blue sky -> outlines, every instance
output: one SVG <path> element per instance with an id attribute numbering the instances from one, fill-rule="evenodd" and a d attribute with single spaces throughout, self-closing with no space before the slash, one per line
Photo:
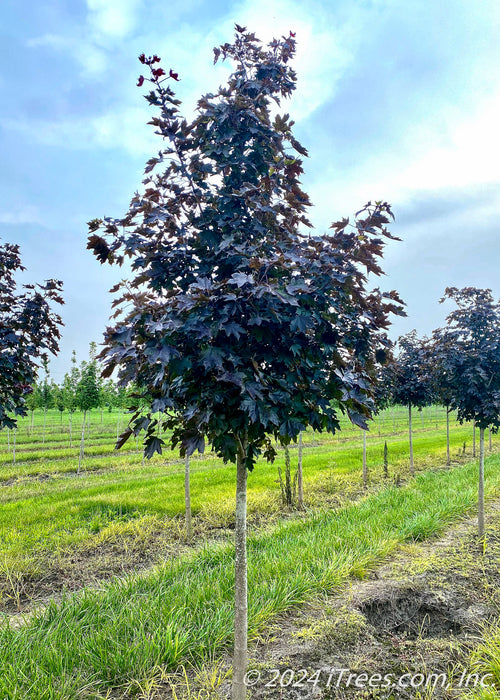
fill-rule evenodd
<path id="1" fill-rule="evenodd" d="M 200 95 L 216 88 L 227 74 L 227 66 L 212 66 L 212 46 L 231 40 L 234 22 L 246 25 L 263 39 L 296 31 L 298 91 L 284 109 L 296 120 L 296 133 L 310 153 L 303 182 L 315 205 L 310 217 L 320 233 L 341 216 L 352 214 L 368 200 L 384 199 L 391 203 L 397 220 L 392 230 L 404 240 L 388 247 L 382 288 L 397 289 L 407 303 L 408 318 L 396 321 L 393 336 L 415 328 L 421 335 L 442 324 L 447 310 L 437 303 L 446 285 L 490 287 L 499 297 L 500 123 L 500 7 L 498 0 L 312 0 L 226 0 L 45 0 L 39 4 L 26 0 L 3 0 L 1 9 L 0 142 L 4 165 L 0 172 L 0 239 L 20 244 L 28 281 L 59 277 L 65 284 L 64 331 L 60 357 L 51 361 L 52 374 L 58 382 L 69 365 L 72 348 L 85 360 L 90 340 L 100 341 L 110 313 L 109 289 L 125 272 L 101 266 L 86 249 L 87 221 L 98 216 L 122 216 L 140 183 L 145 162 L 161 146 L 147 123 L 150 113 L 136 82 L 141 68 L 136 56 L 155 53 L 179 73 L 178 94 L 189 118 Z"/>

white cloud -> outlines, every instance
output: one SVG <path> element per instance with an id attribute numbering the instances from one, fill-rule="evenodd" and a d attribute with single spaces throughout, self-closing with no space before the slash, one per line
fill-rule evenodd
<path id="1" fill-rule="evenodd" d="M 454 108 L 443 109 L 439 120 L 431 119 L 416 126 L 409 126 L 399 138 L 389 145 L 381 143 L 374 154 L 363 157 L 359 152 L 354 153 L 356 164 L 346 172 L 339 172 L 335 164 L 321 171 L 321 179 L 317 179 L 310 188 L 312 200 L 320 204 L 311 214 L 318 227 L 324 229 L 336 216 L 349 214 L 369 200 L 385 199 L 398 208 L 409 204 L 416 198 L 424 198 L 428 195 L 447 198 L 451 192 L 456 191 L 466 197 L 494 184 L 500 185 L 500 173 L 497 166 L 500 161 L 500 141 L 498 137 L 498 125 L 500 121 L 500 90 L 496 95 L 477 102 L 474 110 L 467 114 L 458 114 Z M 500 194 L 496 202 L 500 204 Z"/>
<path id="2" fill-rule="evenodd" d="M 105 51 L 93 43 L 88 41 L 83 41 L 78 37 L 67 35 L 58 35 L 49 33 L 38 37 L 27 40 L 26 44 L 28 48 L 48 47 L 56 51 L 67 53 L 74 56 L 82 68 L 84 74 L 90 76 L 102 74 L 105 69 L 107 61 Z"/>
<path id="3" fill-rule="evenodd" d="M 23 205 L 16 209 L 10 211 L 8 210 L 0 211 L 0 223 L 9 225 L 28 224 L 34 224 L 32 223 L 41 224 L 42 222 L 42 218 L 36 206 L 32 205 Z"/>
<path id="4" fill-rule="evenodd" d="M 129 108 L 111 111 L 93 118 L 50 120 L 0 120 L 2 128 L 22 135 L 28 140 L 35 138 L 37 142 L 47 146 L 79 150 L 98 149 L 124 149 L 132 155 L 143 155 L 148 156 L 160 147 L 158 137 L 154 136 L 152 127 L 145 126 L 145 111 L 139 108 Z"/>
<path id="5" fill-rule="evenodd" d="M 89 10 L 88 19 L 88 24 L 98 38 L 124 39 L 136 26 L 138 12 L 143 0 L 87 0 L 87 5 Z"/>
<path id="6" fill-rule="evenodd" d="M 231 41 L 235 21 L 245 26 L 265 43 L 275 37 L 287 36 L 290 30 L 296 34 L 297 52 L 293 65 L 298 77 L 297 88 L 291 100 L 282 105 L 283 110 L 289 111 L 296 121 L 306 118 L 334 94 L 339 80 L 353 59 L 356 44 L 362 28 L 364 15 L 359 13 L 357 6 L 353 4 L 351 12 L 342 24 L 335 28 L 331 26 L 330 11 L 315 6 L 313 13 L 305 3 L 301 3 L 294 0 L 245 0 L 232 8 L 231 13 L 217 28 L 217 38 L 220 42 Z"/>

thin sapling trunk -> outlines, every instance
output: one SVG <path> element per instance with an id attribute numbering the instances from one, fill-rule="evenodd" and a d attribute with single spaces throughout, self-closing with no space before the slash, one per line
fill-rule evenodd
<path id="1" fill-rule="evenodd" d="M 450 411 L 448 407 L 446 407 L 446 420 L 447 442 L 447 463 L 446 461 L 447 466 L 450 466 L 451 462 L 450 455 L 450 432 L 449 417 L 449 413 Z"/>
<path id="2" fill-rule="evenodd" d="M 298 497 L 298 509 L 304 509 L 303 490 L 303 472 L 302 465 L 303 445 L 302 432 L 300 432 L 298 439 L 298 458 L 297 475 Z"/>
<path id="3" fill-rule="evenodd" d="M 86 411 L 84 411 L 84 415 L 82 423 L 82 428 L 81 439 L 79 457 L 78 467 L 77 474 L 81 473 L 80 472 L 81 464 L 84 454 L 84 441 L 85 433 L 86 415 Z"/>
<path id="4" fill-rule="evenodd" d="M 414 465 L 413 452 L 412 429 L 412 417 L 411 404 L 409 404 L 409 437 L 410 459 L 410 472 L 413 477 L 414 474 Z"/>
<path id="5" fill-rule="evenodd" d="M 245 677 L 248 662 L 247 651 L 248 619 L 247 584 L 246 515 L 247 511 L 247 470 L 245 461 L 246 451 L 246 444 L 240 442 L 240 446 L 237 456 L 236 516 L 235 529 L 235 624 L 233 670 L 232 693 L 232 700 L 246 700 L 246 692 Z"/>
<path id="6" fill-rule="evenodd" d="M 185 508 L 186 530 L 187 539 L 189 542 L 192 538 L 192 519 L 191 508 L 190 485 L 190 458 L 186 454 L 185 461 Z"/>
<path id="7" fill-rule="evenodd" d="M 480 446 L 479 469 L 478 499 L 478 535 L 480 540 L 484 540 L 485 528 L 484 499 L 484 434 L 485 430 L 481 426 L 480 431 Z"/>
<path id="8" fill-rule="evenodd" d="M 367 457 L 366 434 L 367 430 L 362 429 L 363 437 L 363 486 L 365 490 L 367 487 L 368 476 L 367 473 Z"/>

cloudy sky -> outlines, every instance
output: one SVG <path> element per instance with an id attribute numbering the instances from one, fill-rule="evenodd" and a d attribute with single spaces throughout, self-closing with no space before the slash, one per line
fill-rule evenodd
<path id="1" fill-rule="evenodd" d="M 234 0 L 3 0 L 1 5 L 0 146 L 4 161 L 0 174 L 0 240 L 21 244 L 23 261 L 29 270 L 24 281 L 61 278 L 65 286 L 64 333 L 60 357 L 51 363 L 53 378 L 61 380 L 74 347 L 84 360 L 91 340 L 100 342 L 110 311 L 109 287 L 120 277 L 120 271 L 101 266 L 86 249 L 87 221 L 100 216 L 122 216 L 140 182 L 145 161 L 161 147 L 147 123 L 150 114 L 136 82 L 141 68 L 136 56 L 156 53 L 182 77 L 177 90 L 189 117 L 200 94 L 214 90 L 227 74 L 227 66 L 212 66 L 212 47 L 231 39 L 235 22 L 246 25 L 264 39 L 296 31 L 298 90 L 286 109 L 296 121 L 296 134 L 310 152 L 303 183 L 315 206 L 310 216 L 319 233 L 340 217 L 352 214 L 368 200 L 389 200 L 397 219 L 392 229 L 403 240 L 388 247 L 382 288 L 397 288 L 407 303 L 408 318 L 395 323 L 393 336 L 415 328 L 421 335 L 442 324 L 447 309 L 437 303 L 446 285 L 490 287 L 500 297 L 499 265 L 500 159 L 500 2 L 494 0 Z"/>

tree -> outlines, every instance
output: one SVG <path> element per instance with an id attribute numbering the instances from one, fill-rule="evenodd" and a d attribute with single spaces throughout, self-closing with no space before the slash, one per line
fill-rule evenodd
<path id="1" fill-rule="evenodd" d="M 43 382 L 39 384 L 40 404 L 44 411 L 42 442 L 45 443 L 46 423 L 47 409 L 54 407 L 54 399 L 51 386 L 49 382 L 50 373 L 49 370 L 49 363 L 47 357 L 41 362 L 44 370 L 44 378 Z"/>
<path id="2" fill-rule="evenodd" d="M 41 397 L 39 388 L 36 382 L 31 388 L 31 392 L 28 393 L 25 400 L 26 409 L 31 413 L 30 427 L 31 433 L 33 432 L 34 422 L 34 411 L 41 406 Z"/>
<path id="3" fill-rule="evenodd" d="M 77 365 L 76 354 L 75 350 L 73 350 L 71 360 L 71 367 L 70 372 L 64 375 L 63 384 L 63 398 L 65 407 L 68 411 L 70 416 L 69 423 L 70 447 L 72 447 L 72 424 L 73 414 L 78 407 L 77 390 L 80 379 L 80 372 Z"/>
<path id="4" fill-rule="evenodd" d="M 97 368 L 95 360 L 91 360 L 88 362 L 82 362 L 80 374 L 80 379 L 77 386 L 76 397 L 77 407 L 83 412 L 83 416 L 81 440 L 77 473 L 79 474 L 84 453 L 85 425 L 87 412 L 99 406 L 100 398 L 99 387 L 97 373 Z"/>
<path id="5" fill-rule="evenodd" d="M 410 474 L 414 475 L 413 443 L 412 434 L 412 407 L 420 409 L 432 403 L 433 396 L 430 370 L 427 360 L 428 355 L 424 341 L 418 339 L 414 330 L 398 339 L 399 351 L 393 366 L 394 380 L 392 393 L 395 403 L 408 407 L 409 426 Z"/>
<path id="6" fill-rule="evenodd" d="M 446 412 L 447 456 L 447 466 L 451 465 L 450 448 L 450 435 L 449 418 L 450 414 L 453 410 L 453 400 L 455 392 L 455 382 L 452 370 L 456 365 L 458 359 L 457 355 L 460 351 L 459 347 L 455 343 L 446 330 L 438 329 L 433 332 L 431 345 L 429 347 L 429 354 L 428 363 L 431 368 L 431 378 L 434 395 L 445 408 Z"/>
<path id="7" fill-rule="evenodd" d="M 50 387 L 55 408 L 59 411 L 60 415 L 60 421 L 62 427 L 62 421 L 63 413 L 66 407 L 65 404 L 63 386 L 60 386 L 53 381 L 52 382 Z"/>
<path id="8" fill-rule="evenodd" d="M 172 430 L 172 446 L 180 445 L 182 456 L 204 450 L 206 440 L 224 461 L 236 462 L 234 699 L 244 698 L 247 657 L 246 500 L 247 475 L 260 453 L 272 460 L 276 453 L 272 438 L 287 446 L 309 424 L 314 430 L 335 432 L 339 427 L 339 410 L 333 407 L 332 400 L 357 424 L 364 427 L 372 409 L 371 385 L 378 359 L 384 352 L 390 313 L 402 313 L 398 294 L 366 290 L 366 273 L 381 274 L 379 263 L 386 238 L 393 238 L 385 227 L 392 213 L 386 202 L 369 203 L 356 216 L 353 224 L 346 218 L 332 225 L 333 233 L 315 238 L 298 230 L 311 225 L 305 214 L 310 199 L 300 186 L 304 148 L 294 137 L 288 114 L 271 119 L 270 104 L 290 95 L 295 87 L 295 74 L 289 65 L 296 49 L 293 34 L 263 47 L 253 34 L 238 26 L 235 41 L 215 49 L 215 58 L 231 59 L 237 64 L 226 86 L 200 99 L 196 118 L 189 124 L 178 116 L 179 103 L 167 80 L 177 80 L 177 73 L 164 74 L 157 56 L 139 58 L 150 71 L 151 91 L 145 99 L 160 112 L 151 122 L 168 145 L 147 162 L 143 193 L 136 193 L 124 218 L 91 221 L 88 246 L 102 263 L 121 264 L 127 256 L 131 261 L 134 278 L 113 288 L 122 293 L 114 303 L 122 320 L 106 330 L 103 358 L 107 377 L 116 369 L 122 386 L 134 380 L 150 400 L 148 412 L 136 410 L 117 447 L 144 428 L 146 456 L 160 452 L 165 442 L 156 435 L 159 422 Z"/>
<path id="9" fill-rule="evenodd" d="M 378 415 L 383 410 L 390 406 L 393 401 L 393 396 L 395 377 L 394 357 L 392 352 L 393 346 L 387 349 L 385 360 L 381 365 L 377 373 L 374 389 L 374 414 Z M 367 453 L 367 439 L 366 430 L 362 430 L 363 448 L 363 461 L 362 476 L 364 489 L 366 489 L 368 484 Z M 387 443 L 385 443 L 384 450 L 384 476 L 388 477 L 387 448 Z M 381 435 L 379 426 L 379 436 Z"/>
<path id="10" fill-rule="evenodd" d="M 15 279 L 16 273 L 23 271 L 18 245 L 2 244 L 0 248 L 0 429 L 4 427 L 16 428 L 16 417 L 27 415 L 26 398 L 31 392 L 36 379 L 39 360 L 47 357 L 47 353 L 57 354 L 59 347 L 61 317 L 53 311 L 53 305 L 63 303 L 60 293 L 62 289 L 62 282 L 55 280 L 48 280 L 42 285 L 26 284 L 19 290 Z"/>
<path id="11" fill-rule="evenodd" d="M 457 411 L 457 419 L 460 423 L 473 420 L 479 429 L 480 440 L 478 503 L 478 532 L 480 540 L 484 540 L 484 430 L 490 426 L 496 432 L 500 426 L 500 303 L 494 301 L 491 290 L 469 287 L 461 289 L 452 287 L 446 289 L 441 301 L 452 300 L 457 308 L 446 317 L 446 329 L 439 332 L 439 336 L 445 344 L 454 346 L 455 350 L 447 359 L 446 369 L 452 398 L 452 405 Z"/>

